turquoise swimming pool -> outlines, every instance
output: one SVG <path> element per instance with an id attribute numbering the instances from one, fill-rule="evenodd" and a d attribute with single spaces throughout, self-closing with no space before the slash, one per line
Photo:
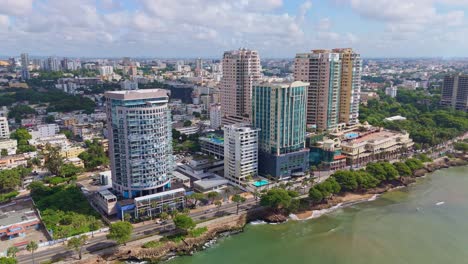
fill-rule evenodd
<path id="1" fill-rule="evenodd" d="M 260 180 L 262 181 L 257 181 L 252 184 L 256 187 L 259 187 L 264 186 L 269 184 L 268 180 Z"/>

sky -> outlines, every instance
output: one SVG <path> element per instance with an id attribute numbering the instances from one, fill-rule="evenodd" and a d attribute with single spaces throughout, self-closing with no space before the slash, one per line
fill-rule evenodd
<path id="1" fill-rule="evenodd" d="M 23 52 L 41 56 L 98 57 L 159 57 L 164 58 L 199 57 L 220 58 L 224 51 L 243 47 L 258 50 L 262 58 L 292 58 L 297 53 L 318 49 L 342 47 L 351 47 L 366 57 L 468 57 L 468 21 L 464 14 L 468 12 L 468 0 L 0 0 L 0 55 L 16 56 Z"/>

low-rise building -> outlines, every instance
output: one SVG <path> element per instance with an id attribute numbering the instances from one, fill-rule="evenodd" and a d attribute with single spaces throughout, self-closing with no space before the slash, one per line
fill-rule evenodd
<path id="1" fill-rule="evenodd" d="M 227 187 L 229 183 L 230 182 L 226 179 L 218 175 L 214 174 L 210 174 L 203 178 L 204 179 L 198 180 L 193 182 L 193 187 L 195 191 L 202 193 L 206 193 L 214 191 L 218 191 Z"/>
<path id="2" fill-rule="evenodd" d="M 101 190 L 95 194 L 95 199 L 96 205 L 104 212 L 109 216 L 117 213 L 117 197 L 112 193 L 108 190 Z"/>
<path id="3" fill-rule="evenodd" d="M 221 136 L 213 133 L 207 135 L 203 137 L 199 137 L 199 140 L 201 148 L 201 152 L 205 154 L 214 156 L 215 158 L 222 159 L 224 158 L 224 138 Z"/>
<path id="4" fill-rule="evenodd" d="M 60 149 L 60 153 L 61 157 L 68 159 L 75 158 L 77 158 L 82 152 L 86 151 L 83 147 L 77 146 L 66 146 Z"/>
<path id="5" fill-rule="evenodd" d="M 0 207 L 0 237 L 3 241 L 3 239 L 9 240 L 17 238 L 23 238 L 23 241 L 26 237 L 27 230 L 35 229 L 39 229 L 40 225 L 40 220 L 37 215 L 32 203 L 31 199 L 24 199 L 22 200 L 15 200 L 14 202 L 4 205 Z"/>
<path id="6" fill-rule="evenodd" d="M 406 152 L 412 148 L 414 144 L 408 133 L 392 131 L 381 128 L 377 129 L 373 128 L 362 132 L 349 132 L 343 135 L 341 145 L 342 152 L 346 157 L 348 165 L 355 166 L 353 165 L 363 166 L 369 162 L 380 160 L 391 160 L 399 157 L 402 153 Z M 346 140 L 346 136 L 350 136 L 350 133 L 352 137 Z"/>
<path id="7" fill-rule="evenodd" d="M 128 214 L 132 217 L 139 218 L 147 216 L 152 217 L 156 216 L 162 212 L 163 208 L 167 206 L 169 210 L 178 209 L 183 209 L 185 206 L 185 197 L 186 193 L 184 188 L 171 189 L 173 190 L 166 191 L 144 196 L 138 197 L 137 198 L 124 200 L 117 202 L 117 209 L 116 207 L 117 214 L 120 219 L 124 220 L 126 215 Z"/>
<path id="8" fill-rule="evenodd" d="M 0 150 L 6 150 L 8 155 L 12 155 L 16 154 L 17 146 L 17 142 L 16 140 L 8 139 L 0 139 Z"/>

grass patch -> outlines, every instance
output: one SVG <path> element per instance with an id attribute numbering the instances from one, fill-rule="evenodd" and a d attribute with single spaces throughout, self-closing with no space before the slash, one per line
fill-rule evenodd
<path id="1" fill-rule="evenodd" d="M 189 232 L 190 237 L 195 237 L 195 238 L 200 236 L 206 232 L 208 231 L 207 227 L 202 227 L 200 228 L 196 228 L 190 231 Z"/>
<path id="2" fill-rule="evenodd" d="M 167 242 L 171 241 L 175 243 L 179 243 L 183 241 L 186 237 L 185 235 L 181 234 L 176 234 L 168 236 L 167 236 L 160 239 L 161 242 Z"/>
<path id="3" fill-rule="evenodd" d="M 145 248 L 155 248 L 161 246 L 163 243 L 159 241 L 151 241 L 144 243 L 142 247 Z"/>

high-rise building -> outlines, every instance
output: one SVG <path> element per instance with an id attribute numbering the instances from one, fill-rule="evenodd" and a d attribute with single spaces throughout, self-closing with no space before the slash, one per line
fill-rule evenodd
<path id="1" fill-rule="evenodd" d="M 214 129 L 219 129 L 221 126 L 221 105 L 219 104 L 214 104 L 210 106 L 210 113 L 209 111 L 210 117 L 210 127 Z"/>
<path id="2" fill-rule="evenodd" d="M 339 120 L 340 94 L 341 78 L 341 62 L 339 53 L 333 53 L 327 50 L 314 50 L 310 53 L 297 54 L 295 60 L 295 67 L 294 76 L 296 81 L 302 81 L 310 83 L 308 90 L 307 115 L 307 124 L 319 130 L 328 130 L 337 127 Z"/>
<path id="3" fill-rule="evenodd" d="M 455 74 L 457 75 L 445 76 L 443 84 L 441 103 L 442 105 L 447 106 L 459 110 L 468 112 L 468 75 L 464 74 Z"/>
<path id="4" fill-rule="evenodd" d="M 231 124 L 243 122 L 251 123 L 251 108 L 252 84 L 260 79 L 260 59 L 257 51 L 245 49 L 238 49 L 240 50 L 226 51 L 223 56 L 222 63 L 223 76 L 221 80 L 220 87 L 222 111 L 222 120 L 223 124 Z"/>
<path id="5" fill-rule="evenodd" d="M 259 129 L 254 128 L 249 124 L 236 123 L 238 124 L 227 125 L 223 127 L 224 133 L 224 177 L 229 180 L 238 184 L 243 183 L 248 176 L 253 177 L 257 175 L 258 171 L 258 133 Z"/>
<path id="6" fill-rule="evenodd" d="M 351 48 L 346 49 L 320 50 L 313 50 L 309 53 L 296 54 L 294 75 L 295 80 L 309 82 L 307 114 L 307 124 L 319 130 L 330 130 L 336 128 L 339 123 L 354 124 L 358 123 L 361 82 L 362 61 L 359 54 L 355 53 Z"/>
<path id="7" fill-rule="evenodd" d="M 167 91 L 160 89 L 150 89 L 146 90 L 122 91 L 105 92 L 107 102 L 106 107 L 108 122 L 109 147 L 112 172 L 113 188 L 122 194 L 124 198 L 129 198 L 148 195 L 167 190 L 170 186 L 173 168 L 171 119 Z"/>
<path id="8" fill-rule="evenodd" d="M 203 66 L 203 62 L 201 58 L 199 58 L 196 60 L 195 75 L 197 77 L 201 77 L 202 75 Z"/>
<path id="9" fill-rule="evenodd" d="M 307 94 L 308 83 L 297 81 L 290 83 L 258 83 L 253 86 L 252 109 L 252 114 L 253 126 L 260 129 L 259 136 L 259 173 L 265 176 L 270 175 L 281 179 L 289 177 L 295 174 L 303 174 L 308 168 L 308 157 L 309 151 L 305 146 Z"/>
<path id="10" fill-rule="evenodd" d="M 23 80 L 27 80 L 30 79 L 30 73 L 28 68 L 29 66 L 29 58 L 28 53 L 22 53 L 21 56 L 21 76 Z"/>
<path id="11" fill-rule="evenodd" d="M 341 84 L 340 91 L 339 122 L 352 125 L 358 123 L 361 86 L 361 81 L 362 61 L 359 54 L 355 53 L 351 48 L 347 48 L 343 49 L 333 49 L 332 52 L 339 53 L 341 61 Z"/>
<path id="12" fill-rule="evenodd" d="M 5 117 L 0 117 L 0 139 L 10 138 L 10 133 L 8 123 L 8 119 Z"/>

